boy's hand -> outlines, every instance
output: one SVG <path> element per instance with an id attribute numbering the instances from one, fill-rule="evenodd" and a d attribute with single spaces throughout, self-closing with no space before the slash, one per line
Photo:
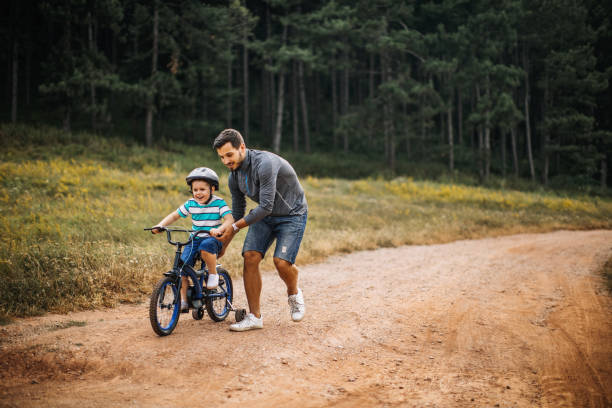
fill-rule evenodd
<path id="1" fill-rule="evenodd" d="M 225 228 L 222 226 L 218 228 L 212 228 L 209 232 L 211 236 L 216 237 L 220 237 L 223 235 Z"/>
<path id="2" fill-rule="evenodd" d="M 155 226 L 151 228 L 153 229 L 151 230 L 152 234 L 157 234 L 162 232 L 161 227 L 158 225 Z"/>

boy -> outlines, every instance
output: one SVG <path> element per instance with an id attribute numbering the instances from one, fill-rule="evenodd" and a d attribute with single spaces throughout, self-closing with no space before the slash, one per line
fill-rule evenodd
<path id="1" fill-rule="evenodd" d="M 184 263 L 193 266 L 198 250 L 209 271 L 208 279 L 206 285 L 209 290 L 218 287 L 219 278 L 216 269 L 217 255 L 221 252 L 223 244 L 216 237 L 226 228 L 230 228 L 234 220 L 229 207 L 223 199 L 213 194 L 219 187 L 219 178 L 213 170 L 205 167 L 195 168 L 185 179 L 190 188 L 193 198 L 188 200 L 175 211 L 169 214 L 153 228 L 152 232 L 156 234 L 162 232 L 155 227 L 165 227 L 177 221 L 179 217 L 184 218 L 191 214 L 193 225 L 193 230 L 206 232 L 198 234 L 191 243 L 184 248 L 181 258 Z M 187 293 L 188 279 L 185 275 L 182 279 L 181 292 L 181 311 L 188 311 Z"/>

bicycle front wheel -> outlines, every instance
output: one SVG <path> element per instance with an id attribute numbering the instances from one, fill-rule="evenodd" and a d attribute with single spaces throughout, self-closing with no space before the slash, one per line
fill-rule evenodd
<path id="1" fill-rule="evenodd" d="M 214 321 L 219 322 L 225 320 L 231 309 L 231 304 L 233 300 L 233 287 L 230 275 L 227 271 L 222 268 L 217 268 L 217 272 L 219 275 L 219 285 L 215 290 L 207 292 L 205 299 L 206 310 L 210 318 Z"/>
<path id="2" fill-rule="evenodd" d="M 160 336 L 165 336 L 171 334 L 178 322 L 180 314 L 180 295 L 176 280 L 170 277 L 166 277 L 158 282 L 153 292 L 150 300 L 149 315 L 151 324 L 154 332 Z"/>

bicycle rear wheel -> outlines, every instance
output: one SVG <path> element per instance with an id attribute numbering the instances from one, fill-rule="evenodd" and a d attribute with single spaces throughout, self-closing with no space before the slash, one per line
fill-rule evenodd
<path id="1" fill-rule="evenodd" d="M 233 300 L 233 287 L 230 275 L 227 271 L 222 268 L 217 268 L 217 272 L 219 275 L 219 286 L 215 289 L 211 291 L 207 291 L 205 298 L 206 309 L 209 316 L 213 321 L 219 322 L 225 320 L 231 309 L 231 304 Z"/>
<path id="2" fill-rule="evenodd" d="M 151 296 L 150 302 L 149 313 L 150 321 L 154 332 L 160 336 L 165 336 L 171 334 L 178 322 L 180 314 L 180 295 L 176 280 L 170 277 L 166 277 L 158 282 Z"/>

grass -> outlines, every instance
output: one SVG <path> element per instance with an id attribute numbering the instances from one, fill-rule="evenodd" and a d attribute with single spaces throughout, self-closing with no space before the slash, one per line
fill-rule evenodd
<path id="1" fill-rule="evenodd" d="M 50 326 L 49 327 L 49 331 L 53 331 L 60 330 L 72 327 L 82 327 L 86 326 L 87 323 L 84 321 L 80 321 L 70 320 L 70 321 L 59 323 L 54 324 Z"/>
<path id="2" fill-rule="evenodd" d="M 602 268 L 601 272 L 603 276 L 608 289 L 609 293 L 612 294 L 612 257 L 610 257 L 606 262 Z"/>
<path id="3" fill-rule="evenodd" d="M 150 295 L 152 286 L 170 266 L 174 251 L 162 235 L 153 236 L 142 229 L 155 224 L 189 197 L 184 177 L 193 167 L 205 165 L 213 168 L 221 175 L 222 185 L 219 194 L 231 202 L 226 183 L 227 172 L 209 147 L 188 148 L 179 144 L 166 143 L 163 149 L 148 149 L 116 139 L 101 138 L 87 134 L 66 134 L 55 128 L 36 128 L 25 126 L 0 125 L 0 142 L 4 146 L 0 154 L 0 229 L 0 325 L 15 316 L 29 316 L 51 311 L 55 312 L 112 306 L 122 302 L 138 302 Z M 399 178 L 363 178 L 354 180 L 309 176 L 299 170 L 309 204 L 309 221 L 297 265 L 316 262 L 334 254 L 408 244 L 428 244 L 523 232 L 540 232 L 558 229 L 612 228 L 612 199 L 548 192 L 529 192 Z M 234 241 L 221 261 L 235 277 L 240 276 L 242 267 L 240 252 L 244 231 Z M 263 268 L 271 269 L 273 264 L 267 256 Z M 190 227 L 189 220 L 177 224 Z"/>

